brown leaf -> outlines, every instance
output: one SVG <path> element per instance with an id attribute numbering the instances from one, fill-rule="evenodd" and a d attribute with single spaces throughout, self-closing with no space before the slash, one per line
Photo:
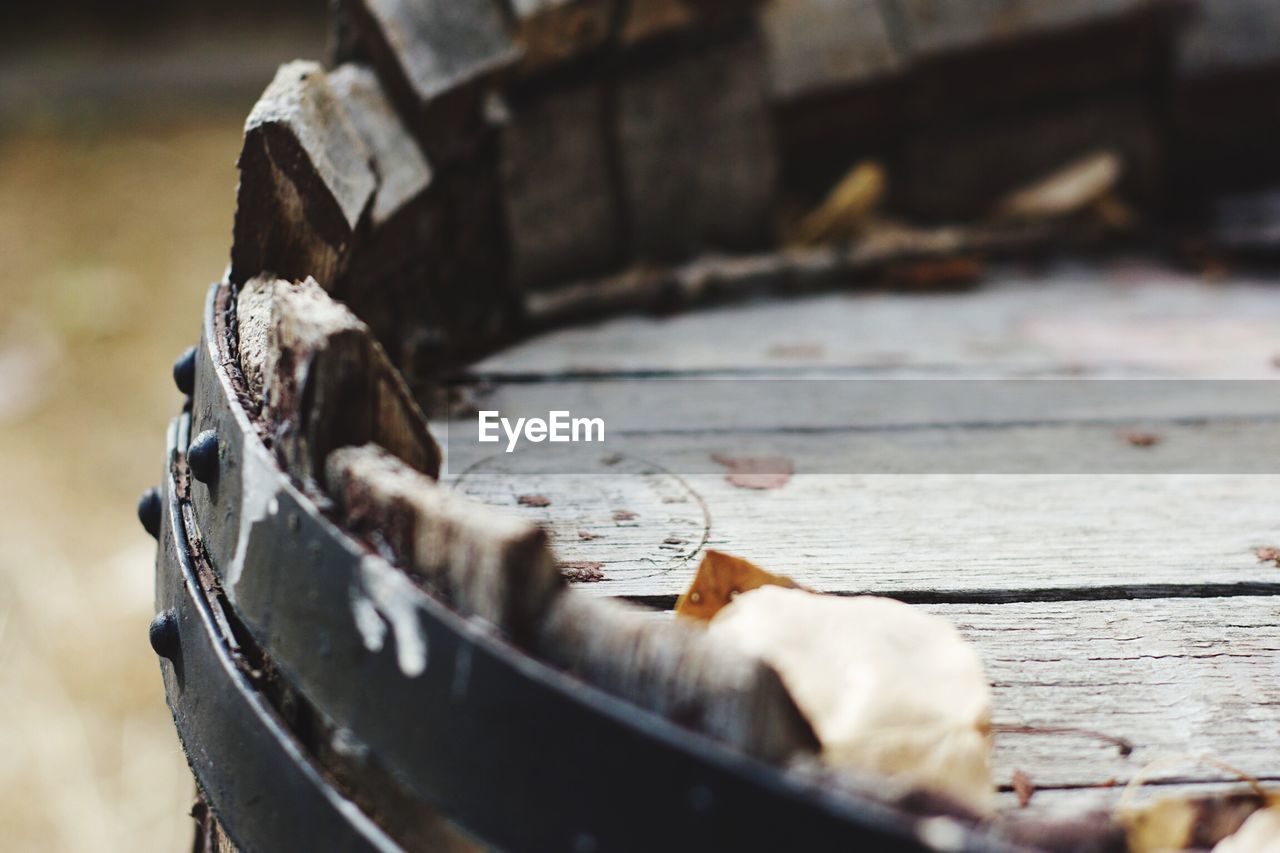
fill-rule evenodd
<path id="1" fill-rule="evenodd" d="M 678 599 L 675 610 L 678 615 L 701 620 L 709 620 L 738 594 L 766 585 L 774 585 L 789 588 L 803 588 L 787 577 L 767 572 L 745 559 L 714 550 L 706 550 L 694 579 L 685 594 Z"/>
<path id="2" fill-rule="evenodd" d="M 545 507 L 551 504 L 550 499 L 543 495 L 533 494 L 518 495 L 517 501 L 519 505 L 531 507 Z"/>
<path id="3" fill-rule="evenodd" d="M 1029 776 L 1021 770 L 1015 769 L 1012 775 L 1012 787 L 1018 799 L 1020 807 L 1025 808 L 1029 803 L 1036 789 Z"/>
<path id="4" fill-rule="evenodd" d="M 719 454 L 712 454 L 712 460 L 730 469 L 725 478 L 732 484 L 741 488 L 764 490 L 781 488 L 789 481 L 794 471 L 794 465 L 790 459 L 783 457 L 735 457 Z"/>
<path id="5" fill-rule="evenodd" d="M 571 583 L 588 583 L 602 581 L 606 579 L 602 570 L 603 564 L 599 562 L 589 561 L 572 561 L 558 564 L 558 568 L 562 576 Z"/>

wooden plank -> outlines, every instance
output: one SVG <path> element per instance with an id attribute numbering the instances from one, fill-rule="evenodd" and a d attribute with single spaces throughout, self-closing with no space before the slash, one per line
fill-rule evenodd
<path id="1" fill-rule="evenodd" d="M 1099 821 L 1114 813 L 1124 795 L 1125 785 L 1113 785 L 1075 789 L 1036 789 L 1026 807 L 1020 805 L 1016 794 L 1010 791 L 999 794 L 1002 817 L 1008 826 L 1028 826 L 1041 821 L 1073 821 L 1092 815 Z M 1143 787 L 1131 793 L 1129 805 L 1135 808 L 1141 808 L 1162 800 L 1218 799 L 1251 797 L 1255 792 L 1250 785 L 1240 782 L 1201 782 L 1165 783 Z M 1267 777 L 1261 782 L 1264 789 L 1274 791 L 1277 786 L 1275 777 Z"/>
<path id="2" fill-rule="evenodd" d="M 552 562 L 544 534 L 533 525 L 503 513 L 484 509 L 441 488 L 431 479 L 375 445 L 339 448 L 328 456 L 325 467 L 329 493 L 343 519 L 344 528 L 382 541 L 405 565 L 466 614 L 482 619 L 521 639 L 528 640 L 563 583 Z"/>
<path id="3" fill-rule="evenodd" d="M 994 270 L 980 290 L 955 293 L 871 293 L 833 294 L 720 306 L 662 318 L 630 316 L 555 331 L 504 350 L 474 364 L 474 373 L 494 376 L 548 377 L 616 372 L 625 375 L 785 375 L 815 370 L 847 371 L 847 375 L 898 377 L 1042 377 L 1047 376 L 1262 379 L 1277 376 L 1273 358 L 1280 349 L 1280 302 L 1270 287 L 1245 275 L 1217 283 L 1137 260 L 1096 266 L 1061 265 L 1034 275 L 1014 268 Z"/>
<path id="4" fill-rule="evenodd" d="M 346 114 L 368 152 L 371 164 L 377 179 L 377 186 L 370 210 L 370 221 L 374 230 L 383 227 L 394 216 L 425 193 L 431 182 L 431 170 L 425 157 L 396 115 L 373 71 L 370 67 L 347 63 L 328 73 L 328 83 L 343 105 Z"/>
<path id="5" fill-rule="evenodd" d="M 330 298 L 313 279 L 297 284 L 262 276 L 249 281 L 239 294 L 237 309 L 241 365 L 252 397 L 262 401 L 263 430 L 286 470 L 305 485 L 323 484 L 325 458 L 337 447 L 375 441 L 416 469 L 435 477 L 441 456 L 418 406 L 368 328 L 348 308 Z"/>
<path id="6" fill-rule="evenodd" d="M 443 165 L 470 150 L 484 127 L 480 110 L 484 81 L 515 65 L 520 53 L 508 29 L 498 0 L 458 3 L 451 0 L 340 0 L 340 11 L 356 35 L 362 53 L 368 56 L 388 92 L 434 164 Z"/>
<path id="7" fill-rule="evenodd" d="M 737 488 L 721 474 L 676 475 L 657 470 L 642 476 L 628 461 L 595 474 L 508 475 L 504 480 L 499 464 L 487 465 L 486 476 L 467 474 L 454 486 L 477 500 L 516 511 L 549 530 L 559 561 L 598 564 L 605 581 L 584 587 L 592 595 L 639 596 L 669 606 L 691 581 L 703 546 L 736 553 L 821 591 L 870 592 L 920 600 L 1122 597 L 1274 588 L 1280 581 L 1276 566 L 1260 561 L 1254 549 L 1280 545 L 1280 477 L 1275 476 L 871 475 L 798 474 L 778 490 Z M 520 495 L 542 495 L 546 506 L 521 505 Z"/>
<path id="8" fill-rule="evenodd" d="M 353 131 L 319 64 L 299 61 L 282 66 L 246 121 L 244 145 L 238 162 L 240 174 L 231 258 L 231 279 L 239 284 L 264 271 L 296 281 L 311 276 L 328 286 L 342 273 L 359 223 L 377 185 L 363 144 Z"/>
<path id="9" fill-rule="evenodd" d="M 589 598 L 571 590 L 556 601 L 547 614 L 534 649 L 542 658 L 605 690 L 766 761 L 781 763 L 818 749 L 811 727 L 796 707 L 776 673 L 761 661 L 710 640 L 699 627 L 672 621 L 658 622 L 645 611 L 616 602 Z"/>
<path id="10" fill-rule="evenodd" d="M 981 46 L 996 40 L 1023 37 L 1040 32 L 1085 24 L 1131 12 L 1148 0 L 892 0 L 891 11 L 901 23 L 913 55 L 920 56 Z"/>
<path id="11" fill-rule="evenodd" d="M 621 259 L 618 200 L 614 198 L 605 138 L 604 92 L 598 84 L 575 84 L 516 102 L 501 135 L 501 169 L 505 214 L 512 246 L 512 269 L 517 286 L 524 288 L 544 287 L 607 271 Z"/>
<path id="12" fill-rule="evenodd" d="M 1280 63 L 1280 45 L 1274 36 L 1280 27 L 1280 7 L 1268 0 L 1235 0 L 1229 3 L 1213 2 L 1199 3 L 1178 45 L 1177 72 L 1182 77 L 1197 77 Z"/>
<path id="13" fill-rule="evenodd" d="M 601 47 L 610 36 L 616 0 L 510 0 L 516 20 L 516 39 L 523 51 L 522 69 L 528 70 L 556 62 L 561 62 Z"/>
<path id="14" fill-rule="evenodd" d="M 630 239 L 635 254 L 644 261 L 680 259 L 706 248 L 745 249 L 766 243 L 770 235 L 777 165 L 768 109 L 760 39 L 753 30 L 739 31 L 713 44 L 679 51 L 664 62 L 630 69 L 617 86 L 618 139 L 627 209 L 632 228 Z"/>
<path id="15" fill-rule="evenodd" d="M 1275 687 L 1280 669 L 1280 597 L 1243 597 L 1207 600 L 1169 600 L 929 606 L 929 610 L 950 619 L 978 647 L 992 685 L 995 724 L 1078 728 L 1128 740 L 1134 748 L 1127 757 L 1106 741 L 1068 734 L 996 734 L 994 765 L 998 783 L 1009 784 L 1013 769 L 1022 769 L 1036 785 L 1047 787 L 1098 785 L 1113 779 L 1121 786 L 1157 757 L 1182 756 L 1184 761 L 1151 769 L 1151 781 L 1194 780 L 1234 781 L 1234 775 L 1215 766 L 1198 766 L 1193 756 L 1207 755 L 1255 776 L 1274 779 L 1277 772 L 1274 733 L 1280 726 L 1280 706 Z"/>
<path id="16" fill-rule="evenodd" d="M 780 99 L 789 99 L 839 87 L 861 84 L 902 70 L 904 59 L 891 36 L 880 4 L 855 0 L 776 0 L 762 7 L 761 22 L 769 57 L 772 97 Z"/>

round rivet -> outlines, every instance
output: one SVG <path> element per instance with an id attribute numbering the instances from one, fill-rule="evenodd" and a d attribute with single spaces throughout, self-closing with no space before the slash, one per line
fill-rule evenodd
<path id="1" fill-rule="evenodd" d="M 186 396 L 190 396 L 194 392 L 196 347 L 192 346 L 185 350 L 174 363 L 172 373 L 174 381 L 179 391 Z"/>
<path id="2" fill-rule="evenodd" d="M 169 660 L 174 660 L 179 652 L 180 645 L 178 623 L 176 613 L 170 608 L 159 613 L 152 621 L 149 628 L 149 643 L 157 655 Z"/>
<path id="3" fill-rule="evenodd" d="M 215 430 L 210 429 L 199 433 L 191 443 L 187 452 L 187 462 L 193 476 L 199 481 L 207 484 L 213 482 L 217 478 L 219 469 L 219 446 L 218 437 Z"/>
<path id="4" fill-rule="evenodd" d="M 145 530 L 155 539 L 159 537 L 162 512 L 161 497 L 158 489 L 154 487 L 145 490 L 140 497 L 137 506 L 137 516 Z"/>

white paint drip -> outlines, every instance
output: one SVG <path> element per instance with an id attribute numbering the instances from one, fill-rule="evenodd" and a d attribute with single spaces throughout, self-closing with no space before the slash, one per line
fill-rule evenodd
<path id="1" fill-rule="evenodd" d="M 280 473 L 265 448 L 247 436 L 244 446 L 244 456 L 240 470 L 241 482 L 240 521 L 235 552 L 226 580 L 226 586 L 235 602 L 234 591 L 243 570 L 251 531 L 255 523 L 279 511 L 276 495 Z"/>
<path id="2" fill-rule="evenodd" d="M 373 618 L 390 625 L 395 641 L 398 666 L 406 677 L 416 677 L 425 672 L 428 661 L 427 637 L 421 626 L 418 611 L 412 600 L 420 593 L 408 578 L 380 558 L 367 556 L 361 561 L 360 578 L 363 590 L 353 590 L 352 610 L 367 649 L 373 652 L 380 651 L 383 645 L 385 628 L 379 629 L 375 637 L 374 632 L 367 629 L 371 609 Z"/>
<path id="3" fill-rule="evenodd" d="M 385 642 L 386 624 L 382 619 L 372 601 L 364 597 L 357 591 L 353 596 L 351 603 L 354 620 L 357 628 L 363 639 L 364 645 L 368 651 L 376 653 L 381 651 Z"/>

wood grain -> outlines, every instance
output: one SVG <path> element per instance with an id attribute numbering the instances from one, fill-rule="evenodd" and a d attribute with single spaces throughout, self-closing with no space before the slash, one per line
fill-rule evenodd
<path id="1" fill-rule="evenodd" d="M 331 299 L 312 279 L 298 284 L 265 277 L 251 280 L 239 294 L 237 312 L 241 333 L 240 357 L 251 397 L 262 400 L 263 429 L 285 469 L 304 485 L 324 484 L 324 458 L 337 447 L 377 441 L 413 468 L 435 477 L 441 456 L 423 415 L 367 326 L 343 305 Z"/>
<path id="2" fill-rule="evenodd" d="M 376 180 L 368 161 L 368 152 L 350 124 L 320 65 L 299 60 L 282 66 L 246 121 L 244 144 L 238 163 L 240 175 L 231 257 L 231 279 L 239 284 L 264 271 L 295 281 L 311 276 L 328 286 L 342 273 L 358 226 L 375 191 Z"/>
<path id="3" fill-rule="evenodd" d="M 754 30 L 745 30 L 695 50 L 684 50 L 660 64 L 631 69 L 617 84 L 618 137 L 626 205 L 632 225 L 631 246 L 640 260 L 670 260 L 688 257 L 701 248 L 744 249 L 764 244 L 769 239 L 776 178 L 777 162 L 767 104 L 762 43 Z"/>

